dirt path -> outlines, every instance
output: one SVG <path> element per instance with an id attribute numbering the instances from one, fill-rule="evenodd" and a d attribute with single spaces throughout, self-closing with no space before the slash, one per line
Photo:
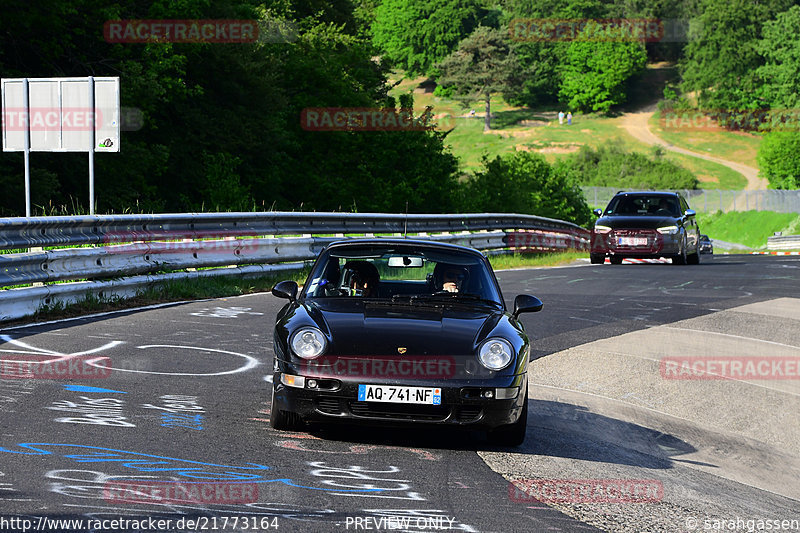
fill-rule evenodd
<path id="1" fill-rule="evenodd" d="M 663 146 L 666 150 L 714 162 L 725 166 L 743 175 L 747 181 L 746 190 L 763 190 L 767 188 L 767 180 L 758 177 L 758 169 L 739 163 L 688 150 L 671 144 L 655 135 L 650 131 L 648 123 L 655 110 L 655 105 L 651 105 L 636 112 L 624 114 L 619 126 L 623 128 L 636 139 L 647 144 Z"/>

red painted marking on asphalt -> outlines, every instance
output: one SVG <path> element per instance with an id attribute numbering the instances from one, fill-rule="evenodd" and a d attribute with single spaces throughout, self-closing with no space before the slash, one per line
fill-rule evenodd
<path id="1" fill-rule="evenodd" d="M 751 252 L 751 255 L 800 255 L 800 252 Z"/>
<path id="2" fill-rule="evenodd" d="M 358 445 L 350 446 L 348 450 L 325 450 L 309 449 L 302 446 L 302 443 L 294 441 L 279 441 L 275 442 L 276 446 L 297 451 L 304 451 L 318 453 L 349 454 L 364 454 L 376 448 L 376 446 L 370 446 Z"/>
<path id="3" fill-rule="evenodd" d="M 665 264 L 670 262 L 669 259 L 661 258 L 648 258 L 642 259 L 628 258 L 624 258 L 621 264 Z M 607 257 L 605 261 L 606 264 L 610 264 L 610 258 Z"/>
<path id="4" fill-rule="evenodd" d="M 419 449 L 408 448 L 407 450 L 420 455 L 420 458 L 426 460 L 437 461 L 441 459 L 441 455 L 432 453 L 425 450 Z"/>

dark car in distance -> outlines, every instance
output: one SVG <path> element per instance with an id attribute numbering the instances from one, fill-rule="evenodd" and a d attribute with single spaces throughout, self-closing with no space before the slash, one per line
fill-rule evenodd
<path id="1" fill-rule="evenodd" d="M 530 344 L 518 314 L 540 310 L 543 302 L 528 294 L 516 296 L 513 312 L 507 311 L 498 282 L 486 258 L 475 249 L 420 240 L 388 239 L 360 239 L 335 242 L 320 253 L 301 292 L 294 281 L 282 281 L 273 288 L 273 295 L 290 300 L 277 314 L 274 336 L 274 365 L 270 425 L 279 430 L 297 430 L 306 423 L 350 423 L 398 427 L 443 426 L 486 431 L 491 442 L 503 445 L 520 445 L 525 438 L 528 405 L 527 378 Z"/>
<path id="2" fill-rule="evenodd" d="M 619 192 L 613 197 L 604 211 L 597 209 L 594 213 L 600 217 L 592 230 L 590 260 L 594 264 L 602 264 L 607 256 L 612 264 L 620 264 L 624 258 L 670 258 L 673 264 L 700 264 L 700 234 L 694 210 L 690 209 L 685 199 L 679 193 L 643 191 L 639 192 Z"/>
<path id="3" fill-rule="evenodd" d="M 711 239 L 706 235 L 702 234 L 700 237 L 700 254 L 713 254 L 713 245 Z"/>

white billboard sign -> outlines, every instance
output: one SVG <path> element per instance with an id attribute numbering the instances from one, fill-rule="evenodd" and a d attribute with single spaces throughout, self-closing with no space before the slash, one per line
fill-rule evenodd
<path id="1" fill-rule="evenodd" d="M 89 213 L 94 215 L 94 152 L 120 152 L 120 94 L 118 77 L 89 77 L 84 78 L 21 78 L 0 80 L 0 107 L 2 111 L 2 147 L 4 152 L 24 151 L 26 208 L 26 216 L 30 216 L 30 168 L 29 155 L 31 151 L 50 152 L 87 152 L 89 156 Z"/>
<path id="2" fill-rule="evenodd" d="M 2 116 L 3 152 L 25 151 L 25 137 L 29 134 L 29 151 L 70 152 L 86 152 L 92 150 L 98 152 L 118 152 L 120 145 L 120 94 L 118 77 L 99 77 L 95 78 L 27 78 L 27 106 L 25 100 L 25 79 L 2 79 Z"/>

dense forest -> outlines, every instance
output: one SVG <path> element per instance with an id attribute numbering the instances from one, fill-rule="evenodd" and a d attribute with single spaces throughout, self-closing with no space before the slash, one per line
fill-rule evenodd
<path id="1" fill-rule="evenodd" d="M 445 134 L 431 127 L 408 131 L 312 131 L 300 124 L 304 108 L 375 108 L 414 109 L 412 94 L 392 99 L 389 75 L 395 68 L 439 82 L 438 93 L 488 101 L 491 94 L 501 94 L 508 103 L 547 109 L 563 104 L 587 112 L 610 113 L 623 105 L 647 62 L 677 61 L 682 80 L 666 94 L 670 106 L 688 106 L 686 94 L 695 94 L 697 105 L 712 112 L 768 110 L 771 118 L 752 125 L 731 120 L 727 127 L 760 130 L 767 134 L 760 160 L 774 187 L 797 188 L 800 171 L 799 139 L 791 112 L 800 93 L 800 7 L 796 1 L 702 0 L 497 0 L 111 0 L 100 4 L 83 0 L 5 0 L 0 21 L 0 73 L 1 77 L 120 76 L 122 107 L 135 110 L 136 120 L 124 128 L 120 153 L 96 154 L 97 212 L 168 212 L 269 209 L 419 212 L 520 211 L 587 222 L 588 211 L 580 193 L 576 172 L 592 172 L 594 157 L 627 158 L 613 150 L 585 151 L 569 162 L 550 166 L 539 154 L 520 153 L 485 161 L 482 171 L 466 175 L 446 147 Z M 110 20 L 158 20 L 230 19 L 257 21 L 261 37 L 247 42 L 116 42 L 103 32 Z M 32 153 L 32 199 L 39 213 L 86 212 L 87 162 L 85 153 Z M 597 39 L 587 30 L 568 40 L 530 38 L 528 20 L 621 19 L 668 20 L 672 34 L 653 40 Z M 0 154 L 0 215 L 17 216 L 24 211 L 21 153 Z M 524 194 L 524 200 L 504 201 L 491 192 L 505 183 L 505 199 Z M 637 160 L 634 164 L 653 172 L 653 164 Z"/>

